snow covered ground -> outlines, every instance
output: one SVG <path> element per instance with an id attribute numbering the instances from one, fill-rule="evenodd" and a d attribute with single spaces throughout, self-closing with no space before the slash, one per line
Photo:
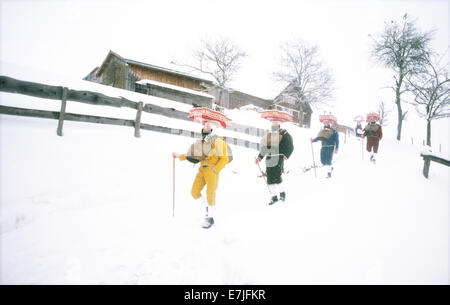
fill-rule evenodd
<path id="1" fill-rule="evenodd" d="M 134 137 L 132 128 L 65 121 L 63 138 L 56 136 L 57 121 L 1 115 L 0 120 L 0 190 L 1 194 L 0 283 L 6 284 L 101 284 L 360 284 L 371 283 L 404 284 L 449 284 L 449 168 L 432 162 L 429 180 L 422 176 L 422 161 L 419 148 L 387 139 L 382 139 L 377 165 L 370 164 L 366 153 L 362 161 L 361 143 L 353 137 L 347 138 L 346 145 L 341 134 L 341 148 L 335 158 L 333 177 L 327 180 L 322 168 L 318 168 L 316 179 L 312 170 L 303 173 L 302 167 L 313 164 L 309 140 L 317 131 L 285 125 L 294 137 L 295 151 L 286 165 L 285 183 L 287 202 L 268 207 L 268 192 L 254 162 L 256 151 L 232 146 L 235 158 L 221 173 L 217 198 L 216 226 L 208 230 L 201 229 L 201 208 L 190 196 L 190 188 L 197 169 L 187 162 L 176 162 L 176 190 L 175 217 L 172 217 L 172 151 L 185 152 L 193 139 L 145 131 L 139 139 Z M 319 161 L 319 143 L 314 145 L 315 161 Z M 235 113 L 236 119 L 247 112 Z"/>

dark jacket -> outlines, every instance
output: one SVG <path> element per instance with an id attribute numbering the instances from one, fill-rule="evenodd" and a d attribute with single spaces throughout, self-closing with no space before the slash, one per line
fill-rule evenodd
<path id="1" fill-rule="evenodd" d="M 279 143 L 279 147 L 278 154 L 282 155 L 288 158 L 290 157 L 294 149 L 293 141 L 291 135 L 284 129 L 280 129 L 279 133 L 282 137 L 281 141 Z M 260 152 L 257 159 L 261 160 L 267 155 L 269 158 L 272 154 L 270 146 L 264 146 L 260 148 Z"/>
<path id="2" fill-rule="evenodd" d="M 374 123 L 376 124 L 368 124 L 364 129 L 363 137 L 366 137 L 367 135 L 368 140 L 374 141 L 378 141 L 382 139 L 383 134 L 382 133 L 382 129 L 381 125 Z M 373 130 L 376 129 L 376 131 Z"/>

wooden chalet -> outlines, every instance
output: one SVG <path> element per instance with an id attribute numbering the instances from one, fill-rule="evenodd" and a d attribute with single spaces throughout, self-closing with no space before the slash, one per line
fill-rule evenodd
<path id="1" fill-rule="evenodd" d="M 223 89 L 216 87 L 214 87 L 209 90 L 209 94 L 213 95 L 215 98 L 215 104 L 221 107 L 229 109 L 233 109 L 248 105 L 253 105 L 263 109 L 269 109 L 274 101 L 268 99 L 264 99 L 239 91 L 231 89 Z"/>
<path id="2" fill-rule="evenodd" d="M 90 81 L 127 90 L 139 92 L 186 103 L 191 103 L 189 98 L 195 96 L 195 92 L 207 93 L 207 89 L 215 85 L 211 80 L 195 76 L 182 72 L 137 61 L 125 58 L 114 52 L 110 51 L 101 65 L 89 73 L 84 79 Z M 195 99 L 193 103 L 203 106 L 211 106 L 213 98 L 200 94 L 200 97 Z M 139 82 L 147 79 L 147 82 L 139 83 Z M 164 84 L 169 85 L 164 88 Z M 191 93 L 187 93 L 190 89 Z"/>
<path id="3" fill-rule="evenodd" d="M 291 94 L 288 93 L 292 85 L 288 85 L 274 100 L 273 103 L 273 108 L 284 111 L 293 115 L 294 119 L 294 123 L 298 124 L 302 127 L 310 128 L 311 124 L 311 116 L 313 111 L 309 104 L 305 102 L 301 102 L 295 97 Z"/>

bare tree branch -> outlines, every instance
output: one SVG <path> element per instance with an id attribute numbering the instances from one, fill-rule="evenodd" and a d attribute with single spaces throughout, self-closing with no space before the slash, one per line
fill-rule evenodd
<path id="1" fill-rule="evenodd" d="M 380 122 L 381 126 L 387 126 L 388 119 L 389 113 L 390 115 L 391 110 L 388 110 L 384 101 L 380 101 L 378 105 L 378 112 L 380 116 Z M 406 112 L 403 114 L 406 115 Z"/>
<path id="2" fill-rule="evenodd" d="M 301 40 L 293 42 L 288 42 L 281 46 L 281 55 L 279 59 L 280 65 L 280 70 L 274 73 L 275 80 L 288 84 L 284 93 L 294 98 L 299 107 L 302 103 L 307 103 L 312 106 L 325 105 L 333 96 L 333 85 L 334 81 L 329 70 L 318 58 L 318 50 L 316 46 L 309 46 Z"/>
<path id="3" fill-rule="evenodd" d="M 242 59 L 248 55 L 228 39 L 220 37 L 214 40 L 202 40 L 200 48 L 193 53 L 194 64 L 176 63 L 178 65 L 188 67 L 196 71 L 210 75 L 214 78 L 218 86 L 223 89 L 226 89 L 230 81 L 234 78 L 240 67 Z"/>
<path id="4" fill-rule="evenodd" d="M 397 133 L 397 140 L 401 139 L 402 122 L 404 118 L 402 107 L 401 98 L 402 94 L 408 91 L 404 84 L 405 78 L 410 77 L 423 71 L 423 66 L 432 52 L 428 46 L 433 36 L 433 31 L 423 33 L 418 30 L 416 24 L 416 20 L 410 20 L 409 16 L 405 13 L 401 23 L 393 22 L 385 23 L 385 28 L 376 39 L 369 35 L 373 41 L 372 57 L 375 61 L 380 63 L 385 67 L 393 70 L 395 82 L 394 90 L 396 95 L 396 101 L 398 118 Z"/>
<path id="5" fill-rule="evenodd" d="M 450 82 L 449 67 L 448 63 L 442 63 L 442 56 L 440 59 L 435 56 L 428 56 L 426 63 L 423 67 L 422 72 L 417 74 L 412 75 L 406 78 L 407 82 L 407 86 L 414 96 L 414 100 L 410 103 L 414 105 L 419 115 L 427 120 L 427 145 L 431 145 L 431 121 L 437 119 L 450 117 Z"/>

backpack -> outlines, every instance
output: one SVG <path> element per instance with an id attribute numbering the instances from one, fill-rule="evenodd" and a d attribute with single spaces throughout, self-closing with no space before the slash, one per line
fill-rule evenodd
<path id="1" fill-rule="evenodd" d="M 371 135 L 375 134 L 378 130 L 379 129 L 379 125 L 377 124 L 368 124 L 365 129 L 366 129 L 366 131 L 367 135 Z"/>
<path id="2" fill-rule="evenodd" d="M 282 137 L 281 133 L 275 133 L 269 132 L 264 136 L 262 138 L 260 144 L 261 147 L 278 147 L 282 139 Z"/>
<path id="3" fill-rule="evenodd" d="M 280 142 L 280 152 L 286 156 L 288 159 L 292 153 L 294 149 L 294 147 L 292 137 L 285 129 L 280 129 L 280 134 L 282 135 L 282 139 Z"/>
<path id="4" fill-rule="evenodd" d="M 188 150 L 186 154 L 186 159 L 192 163 L 197 163 L 207 158 L 211 150 L 211 143 L 206 142 L 201 140 L 198 140 L 192 144 L 191 145 Z M 227 146 L 228 163 L 232 162 L 233 158 L 233 153 L 231 148 L 227 142 L 222 138 L 221 138 Z M 219 137 L 215 136 L 214 135 L 211 142 L 216 140 Z"/>
<path id="5" fill-rule="evenodd" d="M 320 131 L 317 137 L 317 138 L 322 141 L 326 141 L 332 136 L 333 132 L 334 131 L 330 128 L 325 128 L 321 130 Z"/>

